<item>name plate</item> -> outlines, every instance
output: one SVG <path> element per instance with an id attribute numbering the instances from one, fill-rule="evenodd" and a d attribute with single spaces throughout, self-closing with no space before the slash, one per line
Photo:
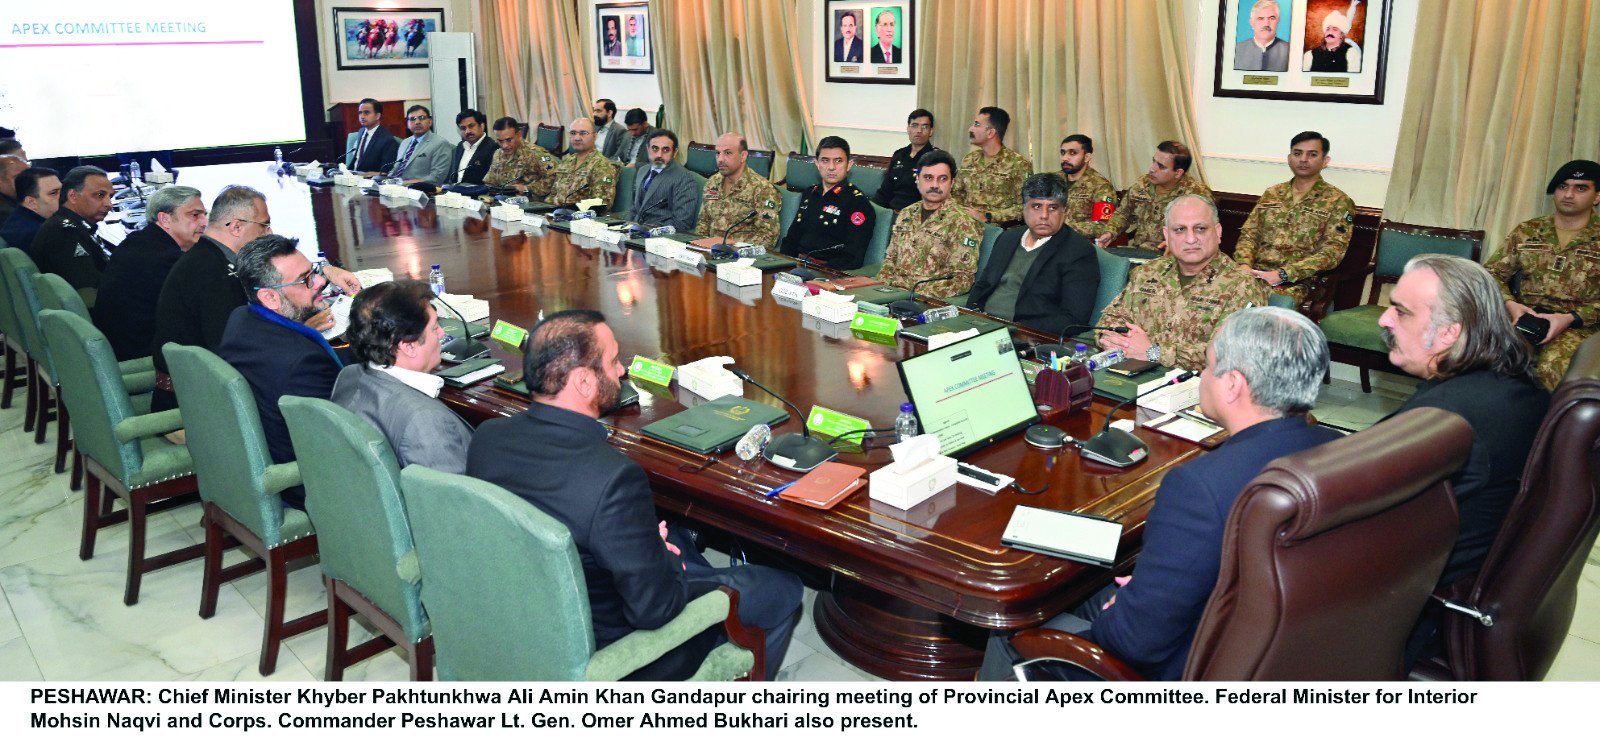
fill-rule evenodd
<path id="1" fill-rule="evenodd" d="M 490 337 L 509 351 L 520 352 L 529 334 L 526 329 L 498 319 L 491 330 Z"/>
<path id="2" fill-rule="evenodd" d="M 642 380 L 663 387 L 669 386 L 675 373 L 675 367 L 667 364 L 640 356 L 636 355 L 627 372 L 630 378 Z"/>
<path id="3" fill-rule="evenodd" d="M 1279 82 L 1279 77 L 1274 75 L 1244 75 L 1241 82 L 1246 85 L 1265 85 L 1276 86 Z"/>
<path id="4" fill-rule="evenodd" d="M 900 324 L 898 320 L 891 317 L 884 317 L 861 313 L 857 313 L 853 319 L 851 325 L 853 331 L 876 335 L 886 335 L 892 337 L 900 330 Z"/>
<path id="5" fill-rule="evenodd" d="M 774 298 L 787 299 L 796 302 L 802 301 L 811 295 L 809 290 L 802 284 L 791 283 L 779 281 L 774 283 L 771 293 Z"/>
<path id="6" fill-rule="evenodd" d="M 1311 87 L 1327 87 L 1348 88 L 1351 84 L 1350 78 L 1344 77 L 1319 77 L 1313 76 L 1310 81 Z"/>
<path id="7" fill-rule="evenodd" d="M 844 441 L 860 442 L 866 431 L 871 425 L 868 420 L 819 406 L 813 406 L 806 420 L 806 427 L 813 432 L 826 436 L 831 439 L 837 438 L 843 434 L 851 434 Z"/>

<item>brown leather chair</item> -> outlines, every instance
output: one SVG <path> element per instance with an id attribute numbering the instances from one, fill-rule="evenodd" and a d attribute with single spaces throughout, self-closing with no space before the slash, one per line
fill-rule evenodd
<path id="1" fill-rule="evenodd" d="M 1460 582 L 1440 594 L 1457 608 L 1446 616 L 1443 627 L 1448 666 L 1442 674 L 1423 667 L 1418 676 L 1462 680 L 1540 680 L 1548 672 L 1573 620 L 1581 571 L 1600 531 L 1600 490 L 1597 486 L 1597 447 L 1600 443 L 1600 337 L 1584 341 L 1552 398 L 1552 403 L 1535 440 L 1524 471 L 1522 487 L 1476 577 Z"/>
<path id="2" fill-rule="evenodd" d="M 1425 408 L 1411 411 L 1343 439 L 1271 462 L 1242 492 L 1227 520 L 1219 579 L 1200 622 L 1183 676 L 1189 680 L 1403 680 L 1403 650 L 1412 628 L 1439 577 L 1456 534 L 1458 517 L 1447 479 L 1466 461 L 1472 442 L 1471 427 L 1455 413 Z M 1029 629 L 1012 638 L 1024 658 L 1057 657 L 1111 680 L 1141 679 L 1132 668 L 1081 637 L 1049 629 Z"/>

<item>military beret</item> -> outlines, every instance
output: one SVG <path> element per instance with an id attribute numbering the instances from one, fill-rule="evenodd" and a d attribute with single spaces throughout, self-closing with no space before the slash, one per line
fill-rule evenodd
<path id="1" fill-rule="evenodd" d="M 1587 180 L 1600 186 L 1600 163 L 1588 160 L 1575 160 L 1567 163 L 1559 168 L 1547 186 L 1547 195 L 1554 193 L 1558 186 L 1568 180 Z"/>

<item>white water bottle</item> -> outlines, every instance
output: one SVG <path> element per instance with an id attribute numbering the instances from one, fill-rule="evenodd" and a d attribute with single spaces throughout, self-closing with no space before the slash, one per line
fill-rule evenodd
<path id="1" fill-rule="evenodd" d="M 278 170 L 281 172 L 284 164 L 283 153 L 281 147 L 275 146 L 273 152 L 276 165 Z"/>
<path id="2" fill-rule="evenodd" d="M 434 294 L 438 296 L 445 294 L 445 276 L 439 264 L 433 264 L 430 269 L 428 282 Z"/>
<path id="3" fill-rule="evenodd" d="M 142 180 L 142 172 L 141 167 L 137 159 L 130 160 L 129 171 L 129 175 L 130 185 L 136 184 Z"/>
<path id="4" fill-rule="evenodd" d="M 918 435 L 919 431 L 919 426 L 912 402 L 902 403 L 895 421 L 895 430 L 897 442 L 903 442 Z"/>

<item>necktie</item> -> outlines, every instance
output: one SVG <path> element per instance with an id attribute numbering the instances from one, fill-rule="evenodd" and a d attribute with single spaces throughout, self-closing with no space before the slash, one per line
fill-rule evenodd
<path id="1" fill-rule="evenodd" d="M 413 137 L 404 154 L 390 172 L 395 176 L 403 176 L 405 170 L 420 140 L 420 137 Z"/>
<path id="2" fill-rule="evenodd" d="M 642 199 L 648 192 L 649 187 L 654 177 L 657 175 L 658 171 L 652 168 L 647 174 L 641 184 L 639 192 L 639 197 Z"/>
<path id="3" fill-rule="evenodd" d="M 358 147 L 352 167 L 357 166 L 360 162 L 363 155 L 365 147 L 370 137 L 371 129 L 365 129 L 362 134 L 359 142 Z"/>

